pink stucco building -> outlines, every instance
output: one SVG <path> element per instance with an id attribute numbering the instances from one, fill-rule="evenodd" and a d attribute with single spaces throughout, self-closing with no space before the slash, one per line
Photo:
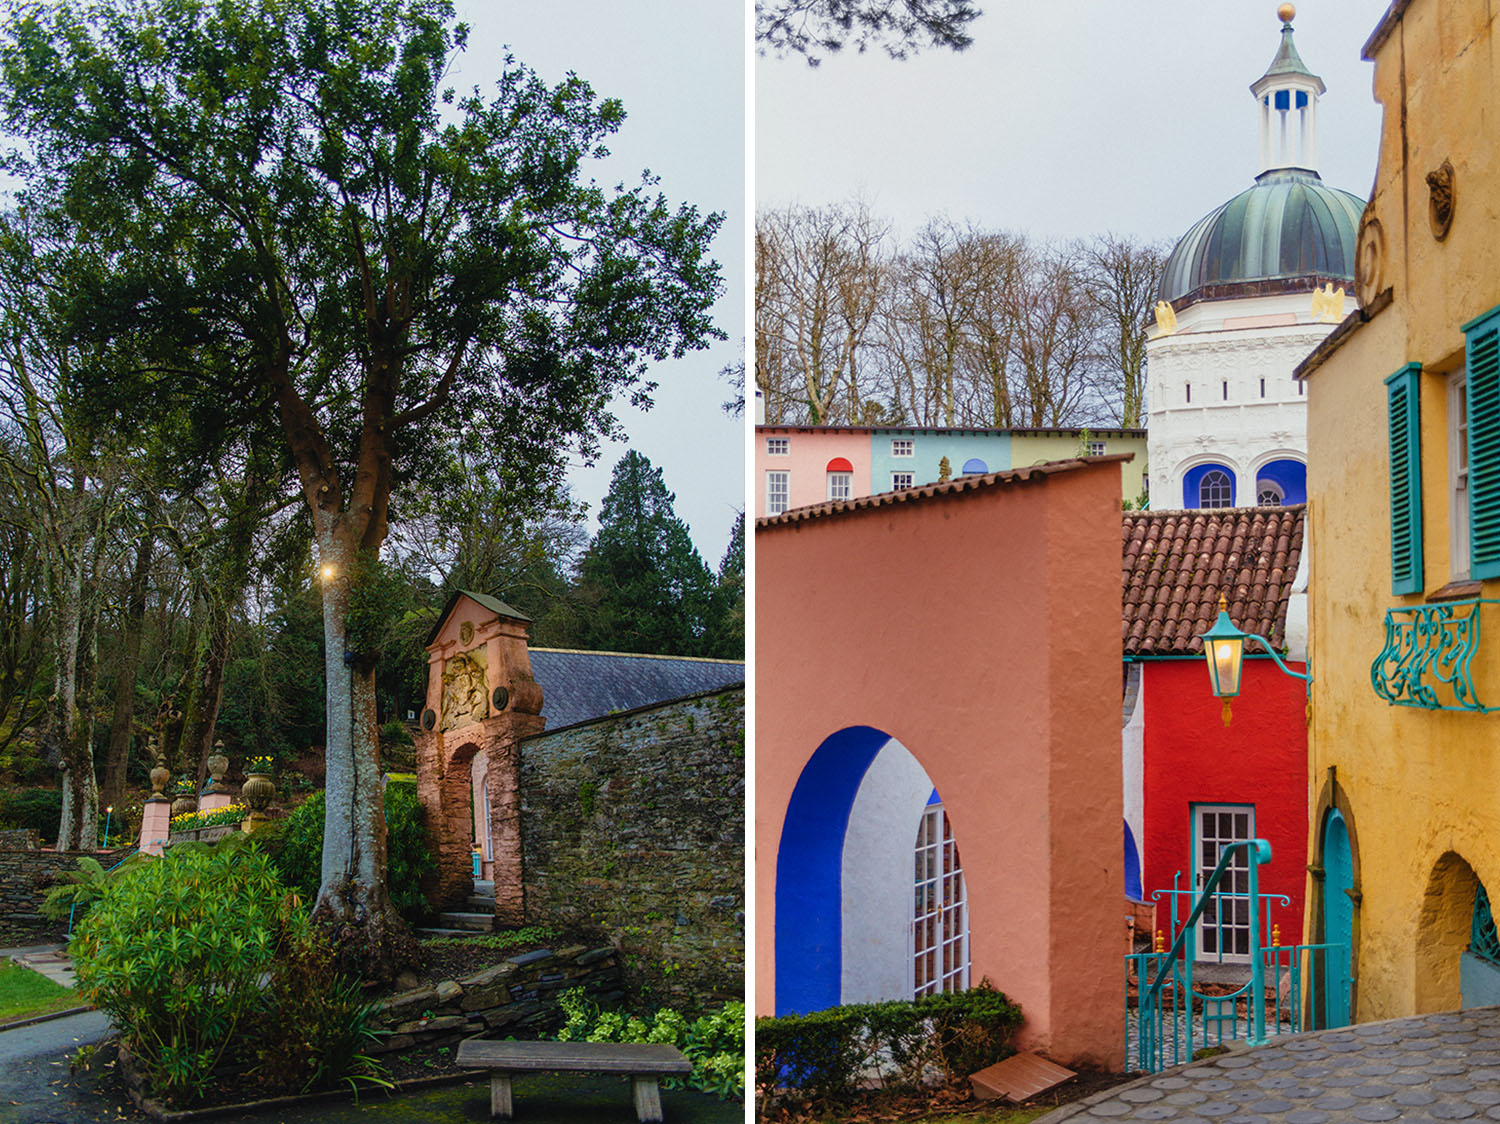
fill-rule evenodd
<path id="1" fill-rule="evenodd" d="M 1024 1043 L 1060 1060 L 1120 1068 L 1124 1001 L 1121 818 L 1119 574 L 1121 458 L 1108 456 L 1054 463 L 796 510 L 757 522 L 756 855 L 756 1010 L 782 1014 L 990 982 L 1022 1005 Z"/>

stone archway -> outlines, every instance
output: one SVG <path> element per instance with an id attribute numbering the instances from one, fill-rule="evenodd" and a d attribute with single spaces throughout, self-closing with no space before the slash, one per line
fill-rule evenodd
<path id="1" fill-rule="evenodd" d="M 1460 957 L 1469 945 L 1476 893 L 1480 883 L 1470 864 L 1457 853 L 1450 851 L 1443 854 L 1434 865 L 1422 899 L 1415 942 L 1415 1011 L 1419 1014 L 1455 1010 L 1461 1007 Z"/>
<path id="2" fill-rule="evenodd" d="M 520 740 L 542 731 L 542 691 L 532 675 L 528 649 L 528 617 L 495 598 L 462 590 L 451 598 L 428 640 L 429 672 L 427 695 L 416 743 L 418 796 L 424 808 L 438 871 L 428 895 L 437 908 L 454 907 L 473 891 L 472 846 L 477 836 L 473 808 L 483 806 L 487 796 L 496 919 L 511 926 L 524 923 L 518 779 Z M 483 775 L 484 792 L 475 792 L 476 774 Z"/>

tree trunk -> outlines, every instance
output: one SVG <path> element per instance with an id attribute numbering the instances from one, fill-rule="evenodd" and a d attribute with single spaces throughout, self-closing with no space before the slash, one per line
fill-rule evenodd
<path id="1" fill-rule="evenodd" d="M 92 747 L 88 738 L 79 736 L 76 703 L 77 654 L 81 627 L 82 571 L 76 552 L 69 561 L 59 560 L 62 580 L 56 584 L 54 647 L 55 668 L 53 705 L 46 742 L 48 749 L 57 753 L 63 777 L 63 799 L 56 850 L 93 849 L 97 842 L 97 791 L 93 771 Z"/>
<path id="2" fill-rule="evenodd" d="M 224 672 L 230 652 L 232 633 L 231 608 L 216 595 L 211 595 L 208 600 L 209 614 L 206 643 L 201 662 L 201 669 L 192 697 L 192 707 L 185 718 L 182 745 L 184 767 L 194 771 L 197 786 L 200 791 L 207 775 L 207 759 L 210 753 L 224 690 Z"/>
<path id="3" fill-rule="evenodd" d="M 357 553 L 335 534 L 320 536 L 320 565 L 332 568 L 332 576 L 324 579 L 322 602 L 325 634 L 326 704 L 326 805 L 320 889 L 313 917 L 330 926 L 344 962 L 368 978 L 389 979 L 416 959 L 416 947 L 408 927 L 391 904 L 385 883 L 386 841 L 373 662 L 363 653 L 351 653 L 347 659 L 351 569 Z"/>
<path id="4" fill-rule="evenodd" d="M 119 801 L 124 790 L 129 757 L 136 689 L 136 677 L 139 666 L 148 581 L 155 543 L 154 536 L 148 532 L 140 539 L 130 579 L 121 655 L 118 663 L 113 711 L 104 771 L 103 798 L 106 804 L 113 804 Z"/>

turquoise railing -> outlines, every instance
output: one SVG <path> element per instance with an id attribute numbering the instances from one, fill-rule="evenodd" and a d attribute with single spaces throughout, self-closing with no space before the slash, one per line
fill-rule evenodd
<path id="1" fill-rule="evenodd" d="M 1389 609 L 1385 615 L 1385 642 L 1371 664 L 1371 684 L 1376 694 L 1390 704 L 1430 710 L 1460 710 L 1488 713 L 1498 708 L 1485 705 L 1477 695 L 1470 666 L 1481 645 L 1481 607 L 1499 602 L 1480 598 Z"/>
<path id="2" fill-rule="evenodd" d="M 1265 1042 L 1269 1036 L 1348 1024 L 1347 948 L 1342 945 L 1271 945 L 1269 914 L 1271 904 L 1290 904 L 1284 895 L 1260 895 L 1258 868 L 1272 858 L 1267 841 L 1259 839 L 1227 845 L 1199 894 L 1178 890 L 1156 892 L 1156 900 L 1170 900 L 1175 939 L 1167 951 L 1128 955 L 1125 969 L 1137 982 L 1139 998 L 1134 1012 L 1126 1011 L 1126 1044 L 1128 1064 L 1149 1073 L 1190 1060 L 1196 1050 L 1239 1038 L 1254 1046 Z M 1226 899 L 1249 901 L 1249 982 L 1225 995 L 1210 995 L 1193 989 L 1197 928 L 1209 903 Z M 1230 864 L 1241 850 L 1248 852 L 1249 893 L 1221 891 L 1219 887 Z M 1193 903 L 1181 925 L 1177 924 L 1178 904 L 1191 896 Z M 1267 1012 L 1268 983 L 1271 1009 Z"/>

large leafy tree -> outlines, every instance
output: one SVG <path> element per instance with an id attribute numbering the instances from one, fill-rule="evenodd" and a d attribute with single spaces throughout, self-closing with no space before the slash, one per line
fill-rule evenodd
<path id="1" fill-rule="evenodd" d="M 552 488 L 571 449 L 593 456 L 601 437 L 618 433 L 607 402 L 623 389 L 648 402 L 647 362 L 685 353 L 718 335 L 707 315 L 721 282 L 706 249 L 719 218 L 668 204 L 650 181 L 605 190 L 587 175 L 625 113 L 573 75 L 554 87 L 506 57 L 494 91 L 455 98 L 442 87 L 450 57 L 466 40 L 448 0 L 38 0 L 22 4 L 0 40 L 0 94 L 6 127 L 25 142 L 23 204 L 68 213 L 108 268 L 76 271 L 75 330 L 109 340 L 131 339 L 154 361 L 86 366 L 76 373 L 96 402 L 131 422 L 186 401 L 196 417 L 232 436 L 272 416 L 278 421 L 312 525 L 321 570 L 327 706 L 327 824 L 317 911 L 374 972 L 390 972 L 408 945 L 383 883 L 385 857 L 373 672 L 376 647 L 360 629 L 384 588 L 379 557 L 394 495 L 460 435 L 484 432 L 500 478 L 520 506 Z"/>
<path id="2" fill-rule="evenodd" d="M 589 648 L 647 654 L 704 655 L 710 644 L 709 626 L 713 608 L 714 578 L 690 539 L 687 525 L 674 512 L 675 495 L 666 488 L 662 474 L 643 454 L 631 449 L 616 465 L 600 514 L 600 528 L 579 565 L 580 595 L 585 604 L 583 644 Z"/>

